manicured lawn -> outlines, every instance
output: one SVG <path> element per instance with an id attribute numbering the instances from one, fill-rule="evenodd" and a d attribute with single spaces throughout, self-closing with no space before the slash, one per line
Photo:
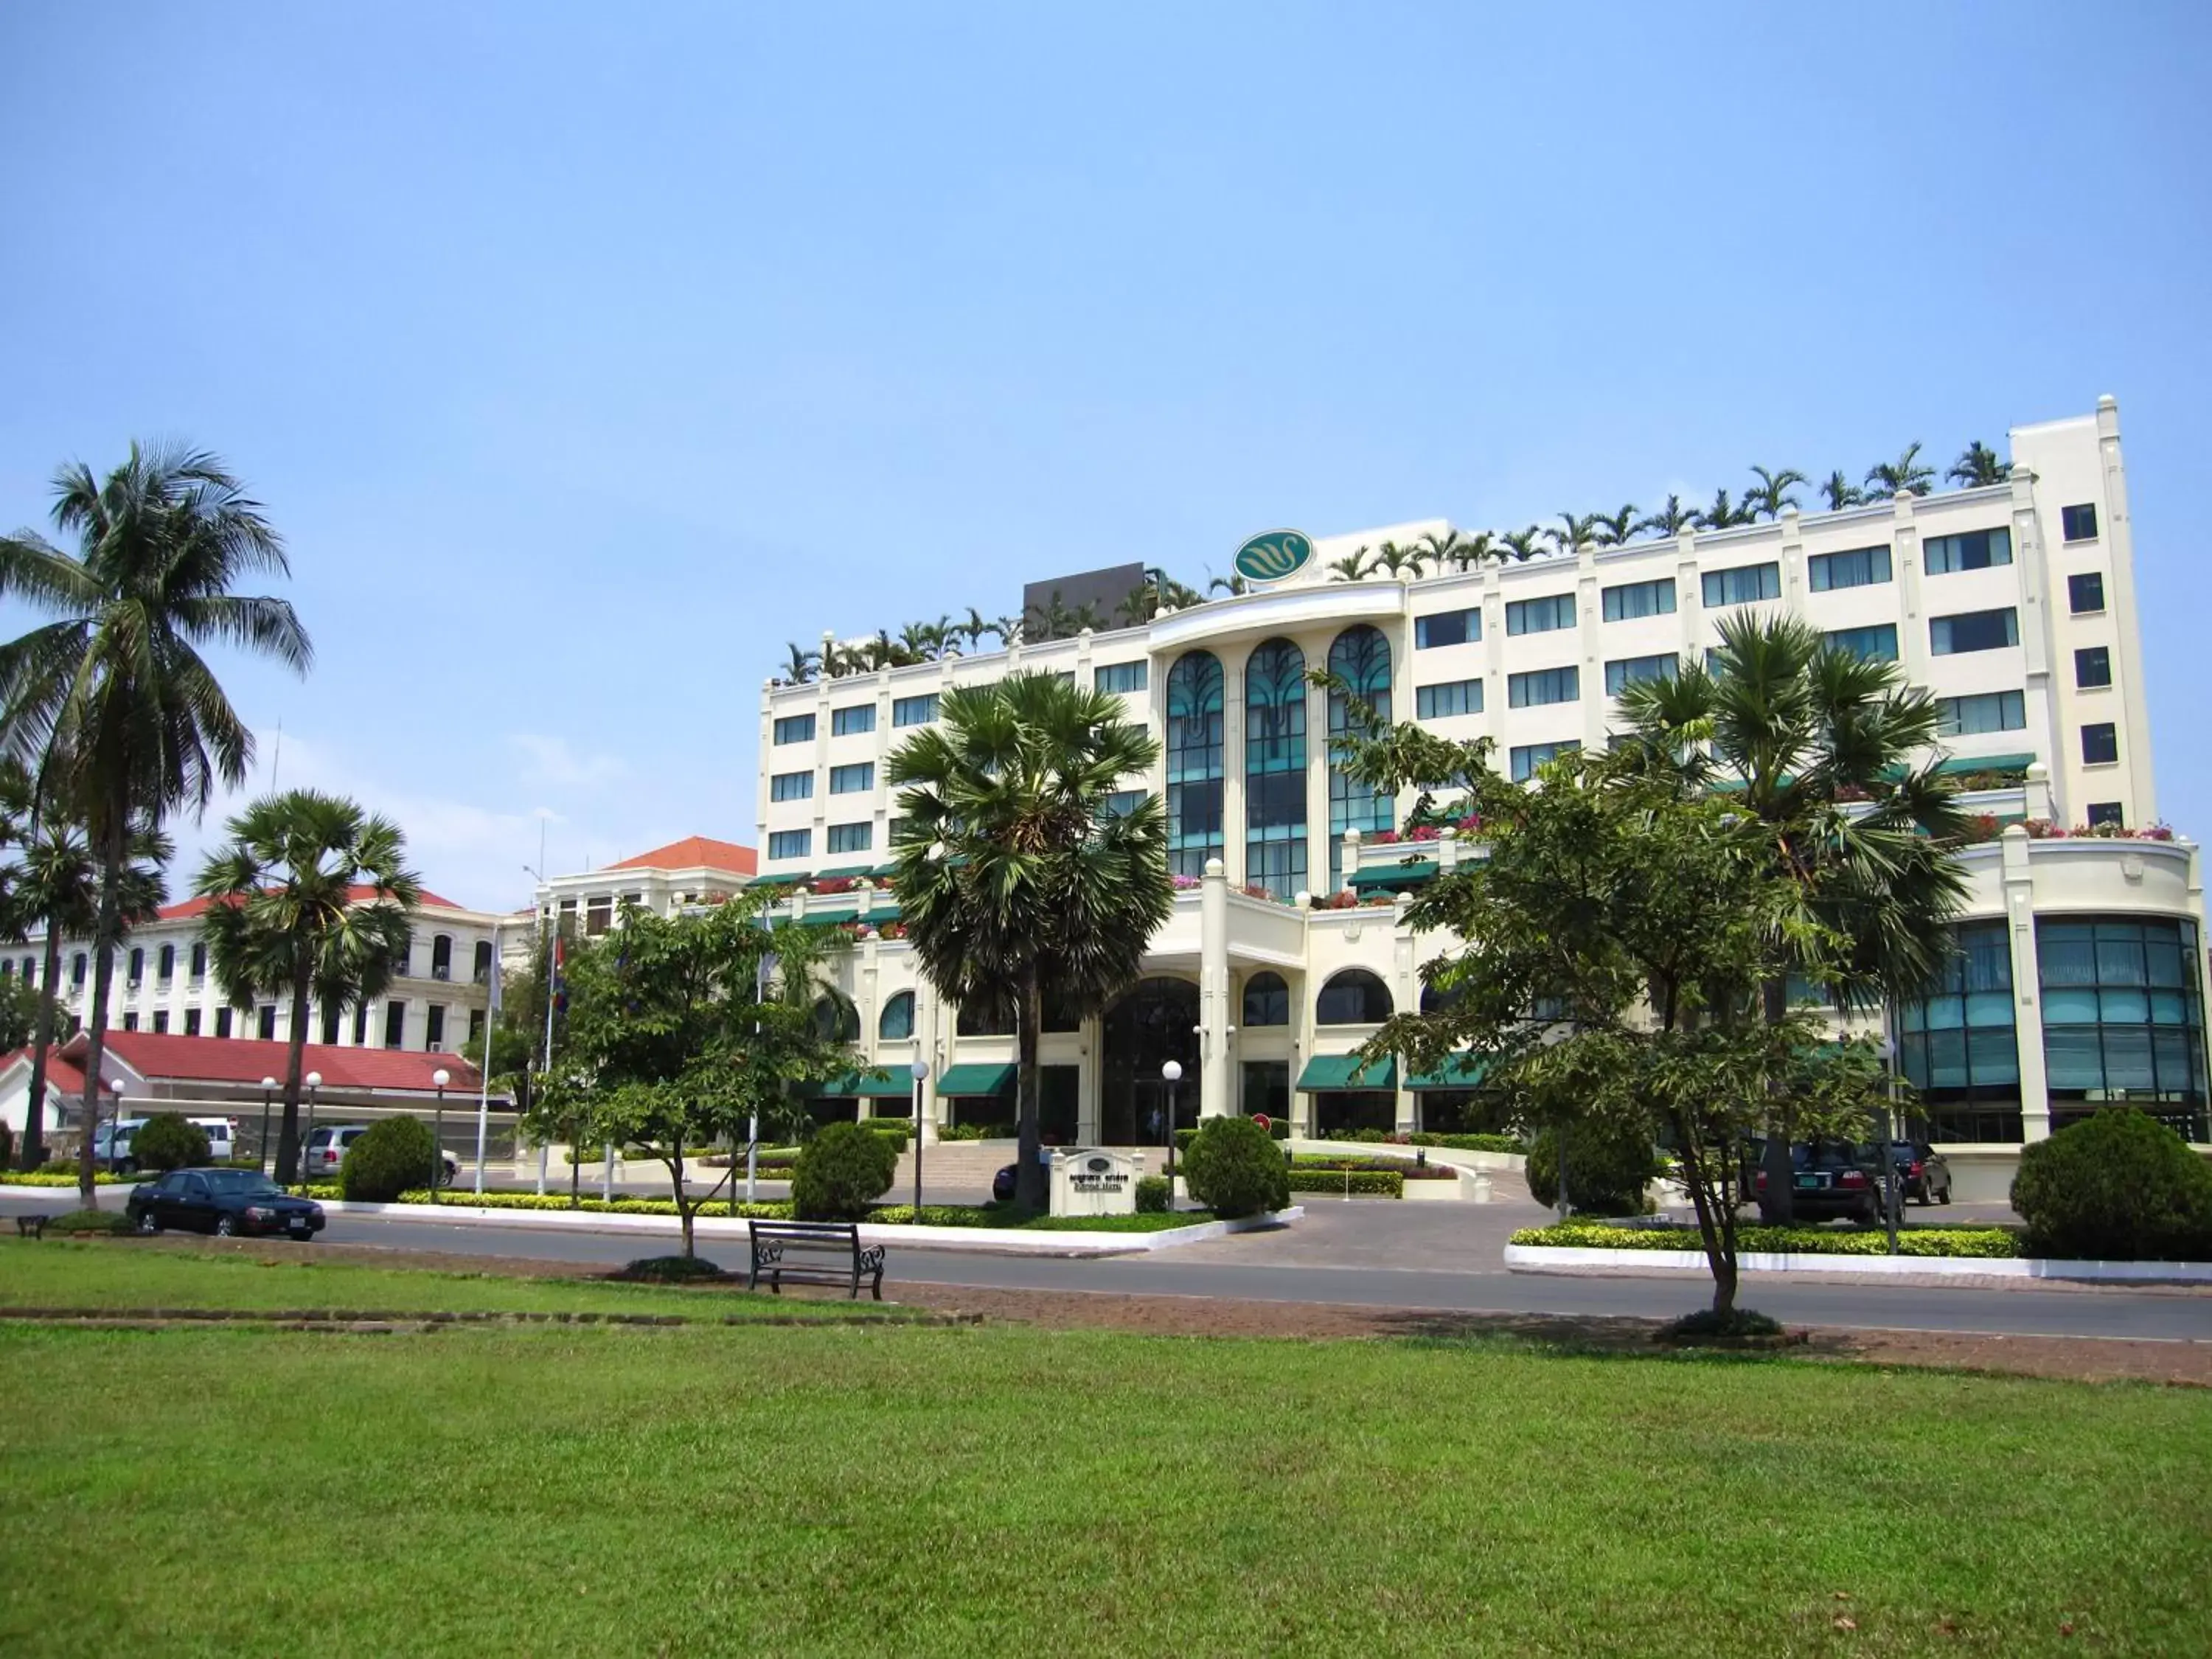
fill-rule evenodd
<path id="1" fill-rule="evenodd" d="M 1 1652 L 963 1654 L 1485 1653 L 1561 1655 L 2202 1653 L 2212 1641 L 2202 1568 L 2212 1519 L 2212 1395 L 1758 1360 L 1569 1358 L 1486 1343 L 1215 1341 L 1000 1328 L 449 1328 L 428 1335 L 353 1337 L 230 1328 L 106 1334 L 0 1325 Z"/>

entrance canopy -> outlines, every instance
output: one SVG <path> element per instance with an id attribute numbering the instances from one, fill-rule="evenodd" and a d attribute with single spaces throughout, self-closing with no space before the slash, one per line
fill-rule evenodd
<path id="1" fill-rule="evenodd" d="M 938 1095 L 949 1097 L 1011 1097 L 1015 1094 L 1018 1070 L 1014 1063 L 964 1062 L 950 1066 L 937 1082 Z"/>
<path id="2" fill-rule="evenodd" d="M 1364 866 L 1351 874 L 1346 884 L 1361 893 L 1407 891 L 1434 878 L 1439 871 L 1438 861 L 1429 858 L 1412 858 L 1402 861 Z"/>
<path id="3" fill-rule="evenodd" d="M 1379 1065 L 1371 1062 L 1363 1063 L 1356 1054 L 1314 1056 L 1306 1062 L 1296 1085 L 1300 1092 L 1330 1092 L 1356 1091 L 1395 1091 L 1397 1079 L 1397 1063 L 1395 1057 Z"/>

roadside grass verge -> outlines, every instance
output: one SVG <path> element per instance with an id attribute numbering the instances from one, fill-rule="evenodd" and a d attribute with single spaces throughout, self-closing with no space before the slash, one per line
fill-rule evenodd
<path id="1" fill-rule="evenodd" d="M 0 1326 L 0 1458 L 10 1513 L 0 1536 L 0 1650 L 67 1656 L 137 1651 L 442 1654 L 1270 1652 L 1559 1655 L 2189 1653 L 2212 1642 L 2201 1553 L 2212 1526 L 2212 1394 L 1765 1361 L 1549 1358 L 1469 1343 L 1199 1340 L 1024 1329 L 451 1328 L 427 1335 L 349 1337 L 229 1328 L 141 1334 Z"/>

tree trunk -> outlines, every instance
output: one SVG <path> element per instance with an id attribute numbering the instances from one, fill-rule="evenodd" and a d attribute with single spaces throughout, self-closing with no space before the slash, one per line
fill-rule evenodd
<path id="1" fill-rule="evenodd" d="M 1794 1170 L 1790 1155 L 1791 1118 L 1789 1103 L 1770 1080 L 1771 1102 L 1761 1158 L 1761 1170 L 1766 1179 L 1760 1208 L 1763 1220 L 1770 1218 L 1776 1224 L 1789 1225 L 1794 1221 Z M 1769 1028 L 1780 1025 L 1788 1016 L 1786 979 L 1771 979 L 1762 986 L 1763 1017 Z"/>
<path id="2" fill-rule="evenodd" d="M 676 1203 L 681 1224 L 684 1255 L 687 1260 L 695 1257 L 694 1213 L 686 1194 L 681 1138 L 679 1134 L 675 1139 L 671 1164 Z"/>
<path id="3" fill-rule="evenodd" d="M 100 1117 L 100 1098 L 106 1023 L 119 902 L 119 886 L 126 848 L 126 827 L 120 813 L 111 822 L 103 854 L 102 879 L 94 941 L 94 980 L 85 1058 L 84 1127 L 80 1158 L 79 1185 L 82 1207 L 97 1208 L 94 1139 Z"/>
<path id="4" fill-rule="evenodd" d="M 299 1109 L 305 1069 L 304 1057 L 307 1025 L 307 1013 L 309 968 L 304 964 L 295 971 L 283 1095 L 283 1104 L 276 1164 L 276 1180 L 279 1185 L 291 1185 L 300 1177 Z"/>
<path id="5" fill-rule="evenodd" d="M 1040 1213 L 1048 1206 L 1048 1181 L 1038 1158 L 1041 1146 L 1037 1056 L 1037 1036 L 1042 1018 L 1041 988 L 1034 966 L 1025 972 L 1020 988 L 1017 1025 L 1018 1091 L 1018 1158 L 1015 1188 L 1016 1200 L 1024 1209 Z"/>
<path id="6" fill-rule="evenodd" d="M 44 1161 L 43 1133 L 45 1098 L 47 1084 L 47 1055 L 52 1042 L 57 1002 L 55 987 L 60 963 L 59 922 L 58 917 L 47 917 L 43 976 L 33 1048 L 32 1067 L 20 1166 L 26 1172 L 36 1170 Z"/>
<path id="7" fill-rule="evenodd" d="M 1724 1316 L 1732 1310 L 1737 1287 L 1737 1270 L 1733 1227 L 1729 1221 L 1728 1187 L 1725 1181 L 1717 1191 L 1708 1176 L 1705 1150 L 1680 1115 L 1669 1114 L 1680 1153 L 1683 1184 L 1690 1196 L 1698 1221 L 1703 1249 L 1714 1282 L 1713 1311 Z M 1732 1147 L 1724 1156 L 1736 1156 Z"/>

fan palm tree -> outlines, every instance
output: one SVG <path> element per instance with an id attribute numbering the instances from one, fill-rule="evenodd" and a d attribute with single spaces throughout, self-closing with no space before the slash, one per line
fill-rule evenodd
<path id="1" fill-rule="evenodd" d="M 1977 440 L 1972 441 L 1953 464 L 1947 475 L 1949 480 L 1967 488 L 1988 487 L 2008 482 L 2011 469 L 2010 464 L 2001 460 L 1995 452 Z"/>
<path id="2" fill-rule="evenodd" d="M 1865 503 L 1865 496 L 1858 487 L 1850 483 L 1839 469 L 1834 471 L 1820 486 L 1830 511 L 1838 511 Z"/>
<path id="3" fill-rule="evenodd" d="M 1372 568 L 1368 560 L 1368 550 L 1363 545 L 1352 552 L 1330 562 L 1327 567 L 1332 580 L 1354 582 L 1364 580 Z"/>
<path id="4" fill-rule="evenodd" d="M 1936 477 L 1932 468 L 1917 459 L 1923 445 L 1917 441 L 1909 446 L 1894 464 L 1880 464 L 1870 469 L 1863 481 L 1869 501 L 1886 500 L 1909 490 L 1917 495 L 1924 494 L 1933 486 Z"/>
<path id="5" fill-rule="evenodd" d="M 1615 514 L 1594 515 L 1592 528 L 1593 539 L 1598 546 L 1619 546 L 1629 541 L 1639 527 L 1637 507 L 1633 504 L 1625 503 Z"/>
<path id="6" fill-rule="evenodd" d="M 822 659 L 819 651 L 808 650 L 794 642 L 787 642 L 788 655 L 783 677 L 789 684 L 804 684 L 811 681 Z"/>
<path id="7" fill-rule="evenodd" d="M 261 799 L 227 823 L 231 843 L 210 855 L 194 886 L 196 896 L 211 901 L 201 922 L 216 981 L 234 1007 L 252 1008 L 262 997 L 289 997 L 290 1025 L 276 1178 L 289 1183 L 296 1173 L 300 1098 L 311 1000 L 330 1012 L 381 995 L 412 936 L 409 914 L 421 900 L 420 880 L 404 864 L 404 838 L 396 824 L 342 798 L 302 788 Z"/>
<path id="8" fill-rule="evenodd" d="M 1748 510 L 1732 502 L 1725 488 L 1717 490 L 1713 503 L 1694 514 L 1694 521 L 1699 528 L 1705 530 L 1721 530 L 1752 523 Z"/>
<path id="9" fill-rule="evenodd" d="M 0 596 L 15 597 L 57 617 L 0 648 L 0 750 L 27 763 L 49 750 L 67 757 L 66 775 L 54 780 L 61 796 L 78 805 L 102 875 L 85 1068 L 85 1121 L 95 1121 L 116 939 L 122 931 L 123 882 L 135 830 L 157 831 L 172 811 L 203 812 L 216 784 L 242 785 L 251 761 L 253 740 L 199 650 L 214 642 L 243 647 L 304 673 L 313 657 L 309 640 L 288 601 L 233 593 L 233 584 L 250 572 L 289 573 L 279 537 L 238 482 L 212 454 L 137 446 L 103 481 L 80 463 L 57 472 L 52 521 L 80 545 L 71 556 L 29 532 L 0 540 Z M 88 1208 L 95 1204 L 88 1134 L 80 1185 Z"/>
<path id="10" fill-rule="evenodd" d="M 1686 529 L 1695 529 L 1699 520 L 1694 509 L 1685 507 L 1677 495 L 1669 493 L 1662 508 L 1643 519 L 1634 528 L 1639 533 L 1648 532 L 1670 538 L 1677 537 Z"/>
<path id="11" fill-rule="evenodd" d="M 1155 793 L 1124 815 L 1109 805 L 1125 777 L 1146 772 L 1158 760 L 1160 744 L 1142 726 L 1124 720 L 1121 698 L 1068 685 L 1050 675 L 1018 674 L 992 684 L 945 691 L 939 720 L 891 754 L 884 769 L 908 829 L 897 853 L 896 881 L 908 934 L 930 985 L 957 1006 L 1012 1007 L 1018 1057 L 1017 1198 L 1025 1207 L 1042 1208 L 1045 1173 L 1038 1163 L 1037 1038 L 1046 1003 L 1092 1012 L 1135 981 L 1149 940 L 1171 912 L 1164 807 Z"/>
<path id="12" fill-rule="evenodd" d="M 1790 468 L 1774 471 L 1756 465 L 1750 469 L 1758 482 L 1746 492 L 1744 507 L 1751 519 L 1775 520 L 1787 508 L 1796 508 L 1800 504 L 1795 496 L 1789 493 L 1792 487 L 1810 482 L 1804 474 Z"/>
<path id="13" fill-rule="evenodd" d="M 1519 531 L 1503 532 L 1498 538 L 1499 542 L 1508 550 L 1514 562 L 1526 562 L 1534 558 L 1540 550 L 1547 533 L 1540 526 L 1532 525 Z"/>
<path id="14" fill-rule="evenodd" d="M 1964 897 L 1964 880 L 1948 852 L 1966 835 L 1970 821 L 1936 765 L 1942 717 L 1934 697 L 1909 685 L 1899 664 L 1860 659 L 1798 618 L 1724 617 L 1712 669 L 1686 659 L 1674 678 L 1631 683 L 1617 699 L 1627 730 L 1620 741 L 1646 769 L 1668 777 L 1687 792 L 1720 790 L 1759 824 L 1777 871 L 1793 881 L 1800 898 L 1793 921 L 1805 925 L 1783 942 L 1841 1010 L 1861 1012 L 1917 993 L 1942 966 L 1948 949 L 1947 923 Z M 1770 1144 L 1769 1200 L 1788 1215 L 1787 1109 Z M 1765 987 L 1765 1018 L 1779 1024 L 1789 1012 L 1786 981 Z M 1792 945 L 1800 939 L 1844 940 L 1840 954 L 1825 945 Z"/>

